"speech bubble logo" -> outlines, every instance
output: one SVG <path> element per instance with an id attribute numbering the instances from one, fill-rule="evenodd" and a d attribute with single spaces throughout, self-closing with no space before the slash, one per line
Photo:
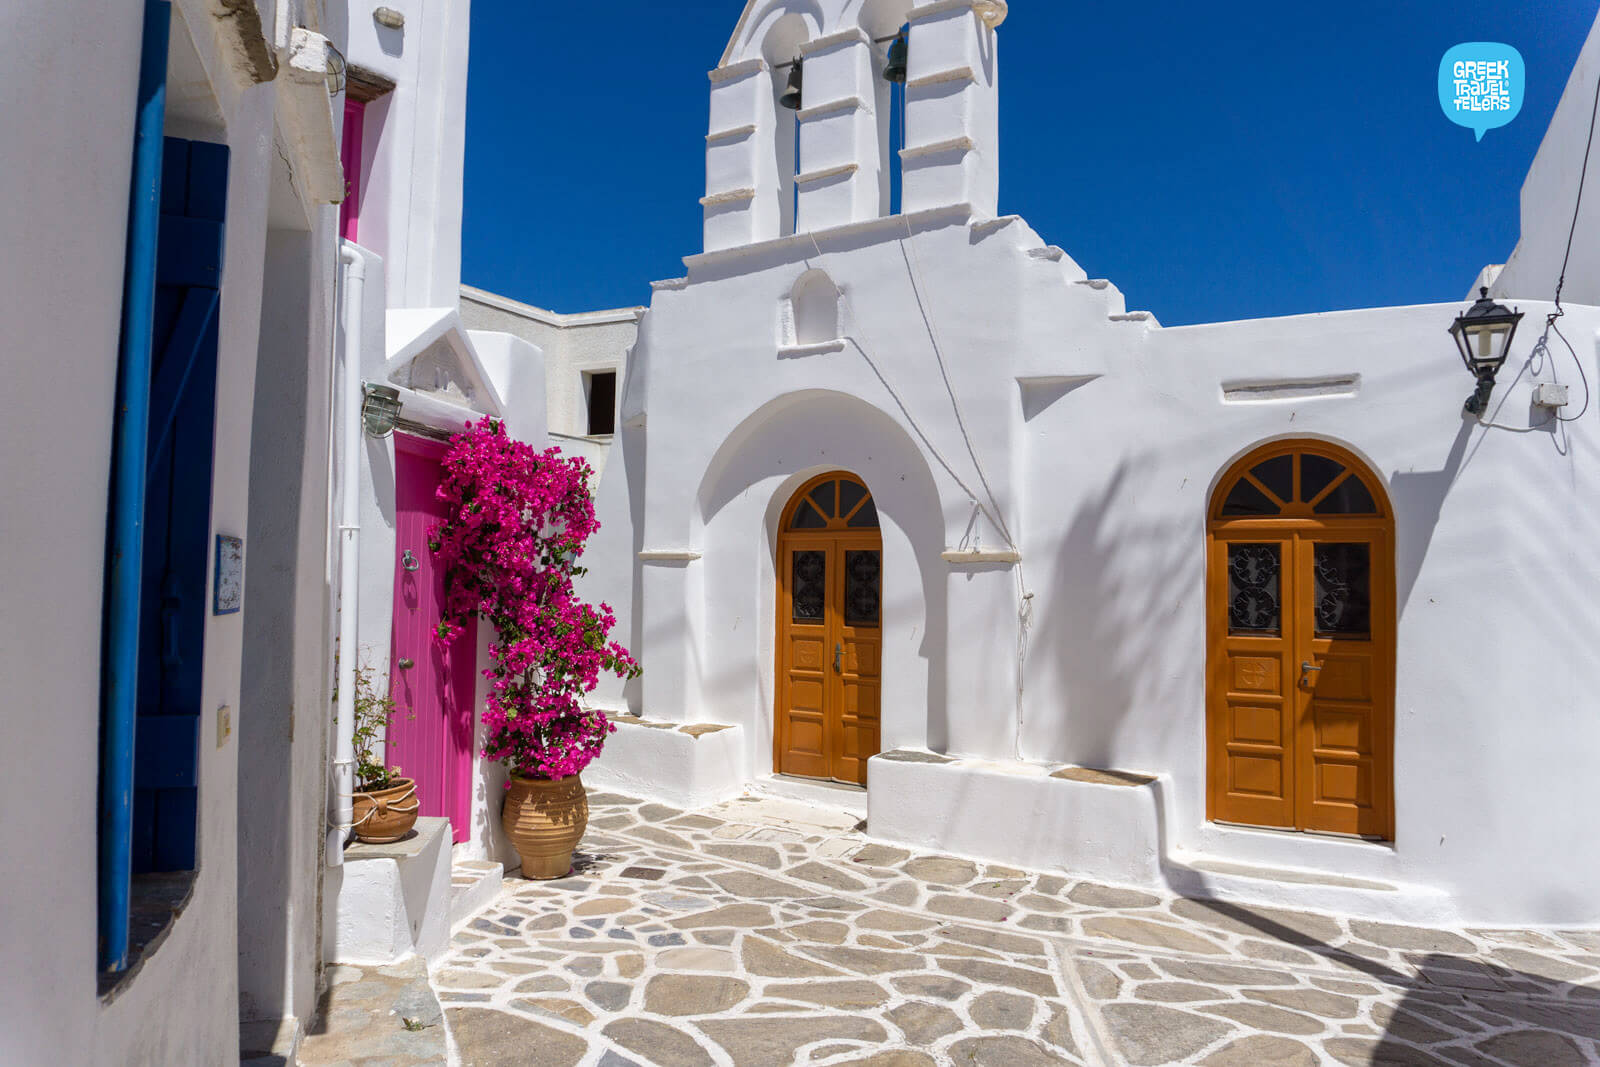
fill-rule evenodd
<path id="1" fill-rule="evenodd" d="M 1473 129 L 1479 142 L 1487 130 L 1507 125 L 1520 113 L 1525 95 L 1525 64 L 1518 50 L 1510 45 L 1488 42 L 1470 42 L 1454 46 L 1445 53 L 1439 65 L 1438 92 L 1440 105 L 1447 117 L 1455 124 Z"/>

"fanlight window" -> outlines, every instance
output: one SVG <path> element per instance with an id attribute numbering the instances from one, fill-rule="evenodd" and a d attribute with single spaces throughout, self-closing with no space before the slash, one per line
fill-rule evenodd
<path id="1" fill-rule="evenodd" d="M 1376 497 L 1363 475 L 1336 458 L 1310 451 L 1289 451 L 1262 460 L 1240 475 L 1223 496 L 1218 517 L 1227 519 L 1326 516 L 1375 516 L 1381 513 Z"/>
<path id="2" fill-rule="evenodd" d="M 790 531 L 808 532 L 850 529 L 875 529 L 880 526 L 874 502 L 865 486 L 854 480 L 841 477 L 825 481 L 812 488 L 793 511 L 788 527 Z"/>

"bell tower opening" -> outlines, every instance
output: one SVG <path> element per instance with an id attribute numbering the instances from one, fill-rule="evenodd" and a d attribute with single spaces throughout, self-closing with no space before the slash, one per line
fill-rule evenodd
<path id="1" fill-rule="evenodd" d="M 772 148 L 776 186 L 774 190 L 778 209 L 778 235 L 789 236 L 796 232 L 797 206 L 796 174 L 801 171 L 799 110 L 804 107 L 804 69 L 799 50 L 812 36 L 807 22 L 800 14 L 790 13 L 779 18 L 767 33 L 762 46 L 762 55 L 770 68 L 774 118 Z"/>

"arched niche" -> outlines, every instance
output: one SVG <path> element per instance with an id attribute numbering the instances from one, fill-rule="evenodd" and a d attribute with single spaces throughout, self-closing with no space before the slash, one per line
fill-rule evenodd
<path id="1" fill-rule="evenodd" d="M 814 269 L 806 272 L 797 280 L 786 303 L 785 315 L 784 344 L 800 346 L 816 345 L 837 339 L 841 334 L 840 305 L 840 292 L 830 278 L 823 270 Z"/>

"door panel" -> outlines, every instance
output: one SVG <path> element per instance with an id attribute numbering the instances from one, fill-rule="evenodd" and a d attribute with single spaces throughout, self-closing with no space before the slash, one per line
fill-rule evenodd
<path id="1" fill-rule="evenodd" d="M 781 611 L 788 620 L 785 655 L 786 668 L 779 696 L 784 713 L 779 722 L 780 768 L 781 772 L 812 777 L 827 777 L 830 767 L 828 715 L 832 644 L 829 638 L 827 611 L 829 580 L 834 570 L 829 564 L 827 546 L 809 546 L 787 550 L 782 572 L 788 576 Z"/>
<path id="2" fill-rule="evenodd" d="M 881 575 L 881 549 L 877 540 L 843 539 L 833 548 L 833 557 L 839 561 L 839 636 L 840 662 L 837 677 L 839 717 L 838 743 L 830 772 L 834 780 L 866 784 L 866 761 L 880 750 Z"/>
<path id="3" fill-rule="evenodd" d="M 1212 622 L 1215 633 L 1208 766 L 1213 817 L 1220 820 L 1272 826 L 1294 826 L 1294 766 L 1291 754 L 1295 725 L 1293 697 L 1283 683 L 1290 675 L 1292 635 L 1286 630 L 1283 606 L 1293 596 L 1293 576 L 1284 565 L 1293 558 L 1290 540 L 1255 537 L 1213 544 L 1212 588 L 1227 591 Z"/>
<path id="4" fill-rule="evenodd" d="M 1306 706 L 1300 765 L 1309 782 L 1298 816 L 1306 829 L 1364 835 L 1384 835 L 1387 817 L 1375 786 L 1378 730 L 1375 680 L 1379 670 L 1377 646 L 1373 640 L 1374 557 L 1383 557 L 1371 541 L 1329 540 L 1314 535 L 1300 539 L 1297 567 L 1301 583 L 1313 593 L 1299 606 L 1297 622 L 1306 652 L 1303 662 L 1319 669 L 1302 670 L 1302 699 Z"/>
<path id="5" fill-rule="evenodd" d="M 442 518 L 444 506 L 435 496 L 442 474 L 442 446 L 396 434 L 396 558 L 390 682 L 396 710 L 388 735 L 386 761 L 416 781 L 420 815 L 449 817 L 455 843 L 470 837 L 471 788 L 476 678 L 476 619 L 446 648 L 434 640 L 443 602 L 443 568 L 436 568 L 428 544 L 428 529 Z"/>

